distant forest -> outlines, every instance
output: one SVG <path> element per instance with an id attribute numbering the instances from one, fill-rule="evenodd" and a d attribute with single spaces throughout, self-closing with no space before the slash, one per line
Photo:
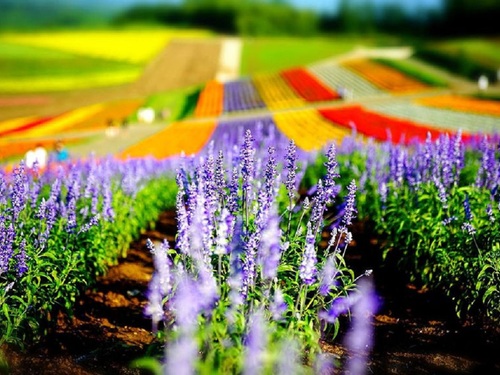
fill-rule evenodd
<path id="1" fill-rule="evenodd" d="M 443 0 L 442 7 L 438 10 L 423 10 L 419 12 L 410 12 L 396 2 L 378 8 L 371 0 L 341 0 L 338 12 L 334 14 L 319 14 L 309 10 L 297 9 L 282 0 L 185 0 L 179 4 L 165 3 L 142 5 L 135 5 L 126 9 L 117 7 L 114 1 L 115 7 L 106 7 L 104 1 L 90 0 L 85 1 L 73 0 L 69 1 L 53 0 L 0 0 L 0 30 L 13 29 L 66 28 L 108 26 L 123 26 L 133 23 L 158 24 L 181 27 L 193 27 L 206 28 L 223 33 L 245 35 L 312 35 L 328 32 L 366 33 L 379 32 L 399 33 L 404 35 L 427 36 L 496 35 L 500 33 L 497 25 L 500 18 L 500 0 Z"/>

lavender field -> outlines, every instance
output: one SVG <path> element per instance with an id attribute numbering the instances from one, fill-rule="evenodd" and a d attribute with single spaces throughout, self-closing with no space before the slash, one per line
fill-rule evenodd
<path id="1" fill-rule="evenodd" d="M 434 141 L 406 146 L 388 143 L 361 142 L 352 137 L 314 152 L 303 151 L 277 131 L 273 122 L 264 118 L 255 122 L 222 124 L 217 130 L 208 146 L 197 155 L 178 157 L 160 161 L 145 158 L 126 161 L 96 159 L 49 166 L 45 170 L 27 169 L 22 163 L 10 173 L 3 172 L 0 238 L 1 258 L 2 345 L 31 346 L 55 326 L 52 317 L 59 311 L 70 313 L 79 294 L 121 257 L 136 234 L 154 222 L 162 210 L 175 206 L 177 229 L 173 243 L 147 241 L 147 248 L 153 255 L 155 268 L 146 295 L 148 301 L 142 313 L 151 319 L 151 331 L 164 351 L 155 360 L 158 373 L 317 373 L 343 372 L 353 374 L 368 373 L 374 334 L 371 321 L 383 304 L 373 283 L 384 268 L 354 270 L 347 260 L 350 245 L 362 240 L 353 237 L 352 227 L 362 222 L 383 240 L 381 260 L 396 264 L 406 280 L 417 287 L 442 294 L 454 306 L 457 316 L 464 322 L 495 324 L 499 318 L 499 193 L 500 161 L 498 136 L 479 136 L 465 143 L 459 133 L 451 139 L 447 134 Z M 340 331 L 350 354 L 342 359 L 324 349 L 323 342 L 335 343 Z"/>

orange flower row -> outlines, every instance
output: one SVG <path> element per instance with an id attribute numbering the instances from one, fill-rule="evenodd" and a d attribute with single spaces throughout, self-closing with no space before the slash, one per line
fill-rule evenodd
<path id="1" fill-rule="evenodd" d="M 350 134 L 350 131 L 342 127 L 337 126 L 325 119 L 314 109 L 304 109 L 306 110 L 289 111 L 278 113 L 273 116 L 275 123 L 280 131 L 289 138 L 294 140 L 298 147 L 306 151 L 317 150 L 323 147 L 327 144 L 333 141 L 341 141 L 345 136 Z"/>
<path id="2" fill-rule="evenodd" d="M 355 60 L 342 63 L 345 67 L 352 70 L 380 88 L 388 91 L 402 93 L 407 92 L 418 91 L 426 89 L 426 85 L 390 67 L 367 60 Z"/>
<path id="3" fill-rule="evenodd" d="M 444 95 L 442 96 L 430 97 L 417 100 L 417 103 L 427 106 L 470 112 L 482 114 L 487 114 L 496 116 L 500 116 L 500 102 L 492 100 L 485 100 L 459 96 L 455 95 Z"/>
<path id="4" fill-rule="evenodd" d="M 223 105 L 224 85 L 216 80 L 212 80 L 207 83 L 202 91 L 199 96 L 196 108 L 195 109 L 195 117 L 213 117 L 217 116 L 221 114 L 223 110 Z"/>
<path id="5" fill-rule="evenodd" d="M 215 121 L 192 121 L 190 122 L 176 122 L 171 124 L 161 131 L 143 140 L 128 148 L 118 156 L 122 158 L 152 156 L 159 159 L 177 155 L 183 154 L 190 155 L 196 153 L 201 150 L 208 141 L 216 127 Z"/>

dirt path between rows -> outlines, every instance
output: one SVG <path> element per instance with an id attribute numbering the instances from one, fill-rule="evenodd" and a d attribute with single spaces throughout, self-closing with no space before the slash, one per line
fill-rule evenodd
<path id="1" fill-rule="evenodd" d="M 161 355 L 161 346 L 151 333 L 151 321 L 143 316 L 146 297 L 147 284 L 153 271 L 152 259 L 145 245 L 146 239 L 159 240 L 167 239 L 172 243 L 176 230 L 175 213 L 171 211 L 162 214 L 154 230 L 146 231 L 131 247 L 127 257 L 114 267 L 77 301 L 73 318 L 60 318 L 58 327 L 38 345 L 27 353 L 11 350 L 6 351 L 10 366 L 10 375 L 38 374 L 43 375 L 138 375 L 147 373 L 130 367 L 130 362 L 147 354 Z M 366 373 L 380 375 L 394 374 L 417 375 L 459 375 L 474 374 L 489 375 L 500 374 L 500 360 L 498 353 L 500 346 L 500 333 L 498 328 L 461 324 L 455 316 L 452 306 L 441 296 L 420 290 L 406 284 L 397 273 L 380 269 L 372 251 L 378 247 L 374 238 L 359 230 L 354 234 L 358 244 L 348 251 L 348 261 L 359 273 L 368 268 L 374 268 L 374 280 L 382 305 L 373 322 L 375 344 Z M 342 342 L 342 332 L 334 343 L 323 343 L 324 350 L 330 352 L 342 363 L 349 354 Z"/>
<path id="2" fill-rule="evenodd" d="M 219 58 L 221 46 L 221 38 L 209 38 L 205 39 L 173 39 L 166 46 L 149 64 L 145 69 L 141 77 L 136 81 L 129 84 L 109 87 L 53 93 L 35 95 L 38 100 L 33 100 L 30 105 L 23 105 L 23 100 L 18 100 L 19 105 L 7 106 L 2 107 L 0 113 L 0 120 L 28 116 L 45 116 L 57 114 L 80 107 L 97 103 L 122 99 L 143 98 L 153 93 L 187 87 L 197 84 L 202 84 L 215 77 L 219 66 Z M 17 98 L 29 95 L 14 95 L 2 98 L 15 103 Z"/>

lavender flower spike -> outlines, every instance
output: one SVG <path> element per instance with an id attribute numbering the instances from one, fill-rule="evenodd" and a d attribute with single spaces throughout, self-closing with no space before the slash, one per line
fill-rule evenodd
<path id="1" fill-rule="evenodd" d="M 347 233 L 347 226 L 352 225 L 352 219 L 355 218 L 355 213 L 357 212 L 355 207 L 355 203 L 356 185 L 354 180 L 352 180 L 348 187 L 348 193 L 346 206 L 345 211 L 340 228 L 339 228 L 341 233 Z"/>
<path id="2" fill-rule="evenodd" d="M 293 200 L 295 196 L 296 190 L 296 174 L 297 168 L 296 164 L 297 160 L 296 150 L 296 146 L 293 140 L 291 140 L 287 149 L 285 158 L 286 162 L 285 167 L 287 171 L 287 176 L 285 182 L 286 187 L 289 199 L 289 205 L 288 209 L 291 211 L 293 207 Z"/>
<path id="3" fill-rule="evenodd" d="M 316 278 L 317 271 L 316 267 L 317 259 L 315 247 L 315 237 L 312 231 L 310 221 L 307 225 L 307 230 L 305 248 L 303 256 L 302 262 L 299 268 L 299 276 L 305 285 L 310 285 L 315 282 Z"/>

